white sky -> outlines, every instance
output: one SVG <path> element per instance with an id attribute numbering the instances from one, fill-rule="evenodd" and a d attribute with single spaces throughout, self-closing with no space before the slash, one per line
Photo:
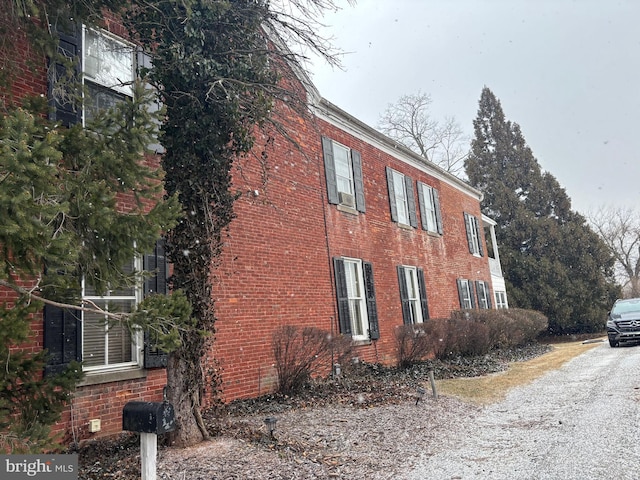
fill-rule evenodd
<path id="1" fill-rule="evenodd" d="M 573 209 L 585 213 L 606 205 L 640 208 L 640 0 L 361 0 L 353 7 L 344 0 L 341 12 L 326 14 L 323 22 L 328 26 L 322 35 L 333 36 L 333 45 L 346 53 L 342 58 L 343 72 L 316 61 L 310 69 L 314 83 L 323 97 L 375 128 L 381 112 L 402 95 L 420 90 L 432 96 L 431 114 L 438 121 L 453 115 L 471 138 L 482 87 L 487 85 L 501 102 L 506 118 L 519 124 L 527 142 L 541 166 L 557 178 L 572 200 Z"/>

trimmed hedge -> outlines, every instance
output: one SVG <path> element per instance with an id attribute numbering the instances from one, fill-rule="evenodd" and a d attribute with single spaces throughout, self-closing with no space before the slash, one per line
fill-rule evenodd
<path id="1" fill-rule="evenodd" d="M 548 318 L 538 311 L 511 308 L 511 309 L 470 310 L 453 311 L 450 318 L 438 319 L 430 319 L 421 324 L 399 326 L 395 332 L 398 366 L 405 367 L 430 357 L 441 359 L 463 356 L 483 355 L 494 349 L 520 346 L 534 341 L 539 334 L 547 329 Z"/>

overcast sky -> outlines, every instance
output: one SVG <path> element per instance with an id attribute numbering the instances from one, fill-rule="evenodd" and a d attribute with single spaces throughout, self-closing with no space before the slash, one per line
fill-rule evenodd
<path id="1" fill-rule="evenodd" d="M 352 7 L 345 0 L 341 12 L 325 15 L 325 36 L 333 36 L 333 44 L 344 52 L 342 72 L 316 61 L 311 68 L 313 81 L 322 96 L 371 126 L 376 127 L 381 113 L 402 95 L 422 91 L 432 96 L 431 114 L 438 121 L 453 115 L 471 138 L 482 87 L 488 86 L 501 102 L 506 118 L 520 125 L 525 138 L 541 166 L 555 176 L 571 198 L 574 209 L 584 213 L 602 206 L 640 207 L 640 0 L 360 0 Z"/>

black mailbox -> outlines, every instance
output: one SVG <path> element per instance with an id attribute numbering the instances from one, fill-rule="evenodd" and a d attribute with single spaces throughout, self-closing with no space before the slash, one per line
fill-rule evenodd
<path id="1" fill-rule="evenodd" d="M 161 434 L 175 430 L 175 415 L 173 407 L 169 402 L 152 402 L 132 401 L 125 404 L 123 411 L 123 430 L 128 431 Z"/>

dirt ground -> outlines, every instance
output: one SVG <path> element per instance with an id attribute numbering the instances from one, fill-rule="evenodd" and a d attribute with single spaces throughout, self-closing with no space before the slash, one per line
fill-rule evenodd
<path id="1" fill-rule="evenodd" d="M 406 370 L 389 369 L 367 364 L 352 365 L 340 378 L 316 382 L 299 395 L 288 397 L 267 396 L 258 399 L 233 403 L 215 411 L 207 412 L 206 422 L 213 439 L 191 448 L 181 449 L 160 446 L 158 454 L 158 480 L 305 479 L 311 478 L 344 479 L 389 479 L 401 477 L 401 472 L 407 471 L 422 454 L 422 446 L 436 438 L 452 425 L 478 413 L 480 407 L 449 397 L 433 397 L 428 378 L 429 371 L 434 371 L 436 379 L 477 376 L 502 371 L 509 362 L 525 360 L 544 354 L 551 347 L 538 344 L 470 359 L 458 358 L 447 362 L 429 361 Z M 125 435 L 116 439 L 89 443 L 80 450 L 80 480 L 132 480 L 140 478 L 139 444 L 136 435 Z M 266 430 L 263 419 L 272 415 L 277 421 L 273 439 Z M 425 389 L 424 397 L 418 398 L 418 387 Z"/>

